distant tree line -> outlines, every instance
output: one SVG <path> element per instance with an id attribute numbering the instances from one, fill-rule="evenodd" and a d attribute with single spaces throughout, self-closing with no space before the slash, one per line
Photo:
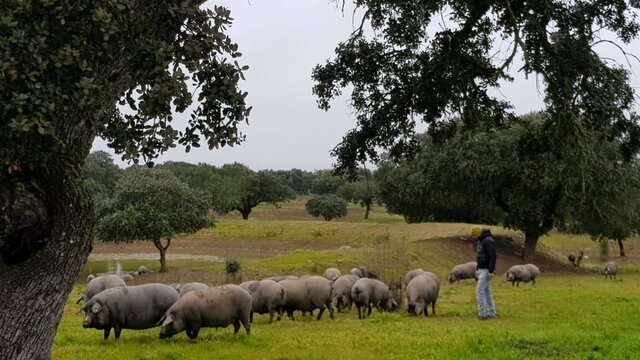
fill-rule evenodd
<path id="1" fill-rule="evenodd" d="M 253 208 L 262 203 L 277 205 L 295 198 L 298 195 L 338 195 L 346 201 L 360 204 L 367 209 L 365 219 L 373 205 L 377 189 L 371 172 L 360 171 L 359 178 L 351 182 L 333 174 L 331 170 L 308 171 L 299 169 L 283 170 L 263 170 L 255 171 L 240 163 L 227 164 L 219 167 L 204 163 L 197 164 L 170 161 L 157 165 L 153 168 L 168 170 L 181 182 L 200 192 L 206 200 L 211 209 L 220 214 L 226 214 L 237 210 L 244 219 L 248 219 Z M 98 208 L 115 196 L 118 182 L 128 182 L 123 176 L 131 171 L 145 171 L 145 166 L 133 165 L 123 170 L 115 164 L 111 156 L 103 151 L 97 151 L 90 154 L 85 161 L 84 172 L 86 177 L 85 184 L 93 196 Z"/>
<path id="2" fill-rule="evenodd" d="M 237 211 L 247 220 L 253 208 L 262 203 L 277 205 L 301 195 L 315 195 L 305 206 L 310 215 L 329 221 L 346 215 L 346 201 L 365 207 L 365 220 L 374 204 L 384 204 L 389 213 L 402 215 L 408 223 L 432 221 L 445 222 L 464 222 L 499 225 L 524 232 L 525 238 L 524 257 L 529 257 L 534 253 L 539 239 L 555 228 L 564 232 L 589 234 L 596 241 L 616 241 L 624 257 L 624 240 L 640 232 L 640 169 L 637 158 L 625 154 L 622 141 L 604 138 L 597 131 L 591 134 L 582 154 L 571 157 L 549 138 L 545 131 L 549 117 L 543 113 L 533 113 L 505 122 L 503 127 L 473 132 L 465 131 L 463 122 L 454 122 L 436 131 L 430 131 L 416 137 L 418 144 L 415 156 L 404 160 L 383 156 L 375 172 L 361 168 L 348 178 L 335 175 L 331 170 L 306 171 L 299 169 L 254 171 L 239 162 L 218 167 L 204 163 L 168 162 L 155 166 L 169 171 L 180 181 L 199 192 L 210 208 L 221 215 Z M 124 170 L 117 167 L 106 152 L 94 152 L 85 161 L 86 184 L 93 194 L 100 212 L 107 200 L 115 196 L 118 183 L 125 173 L 142 167 L 136 166 Z M 573 165 L 586 158 L 589 164 L 579 167 Z"/>

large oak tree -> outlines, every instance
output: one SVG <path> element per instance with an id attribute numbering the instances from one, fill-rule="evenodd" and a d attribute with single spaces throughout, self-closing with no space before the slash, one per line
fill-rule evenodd
<path id="1" fill-rule="evenodd" d="M 245 69 L 233 59 L 239 57 L 238 46 L 225 34 L 232 20 L 226 8 L 201 9 L 202 0 L 161 0 L 29 1 L 7 0 L 0 4 L 0 188 L 0 359 L 48 359 L 65 302 L 90 251 L 95 220 L 92 199 L 83 184 L 82 166 L 94 139 L 99 136 L 126 159 L 144 159 L 149 162 L 160 153 L 180 143 L 188 148 L 205 143 L 211 148 L 240 143 L 244 139 L 236 125 L 246 120 L 250 110 L 245 103 L 246 94 L 237 88 Z M 186 125 L 176 127 L 172 114 L 190 112 Z"/>
<path id="2" fill-rule="evenodd" d="M 461 221 L 500 224 L 506 227 L 522 231 L 525 235 L 524 258 L 531 258 L 540 237 L 549 233 L 554 227 L 579 233 L 608 237 L 621 236 L 625 238 L 637 230 L 638 218 L 636 211 L 640 183 L 638 177 L 639 168 L 635 161 L 625 161 L 616 142 L 604 141 L 598 132 L 585 134 L 585 151 L 589 151 L 589 162 L 581 168 L 584 174 L 577 173 L 572 163 L 577 159 L 564 159 L 555 152 L 544 132 L 549 119 L 545 114 L 535 114 L 519 118 L 503 128 L 486 132 L 482 131 L 471 133 L 459 131 L 446 142 L 436 142 L 427 134 L 420 137 L 420 149 L 416 157 L 409 161 L 383 163 L 377 175 L 380 184 L 382 196 L 390 211 L 401 214 L 411 221 Z"/>
<path id="3" fill-rule="evenodd" d="M 627 66 L 600 55 L 598 51 L 606 45 L 618 51 L 629 60 L 638 60 L 623 47 L 639 36 L 640 24 L 637 19 L 640 3 L 634 0 L 564 1 L 559 0 L 523 1 L 484 0 L 480 1 L 439 0 L 434 1 L 355 0 L 356 16 L 362 17 L 353 33 L 335 49 L 335 57 L 313 69 L 314 89 L 321 109 L 329 109 L 331 101 L 348 88 L 357 123 L 355 128 L 347 133 L 332 152 L 337 158 L 337 170 L 354 173 L 358 164 L 367 159 L 378 160 L 380 148 L 387 150 L 391 160 L 414 156 L 419 147 L 414 135 L 417 122 L 425 122 L 434 141 L 447 141 L 461 130 L 469 132 L 498 130 L 512 124 L 515 115 L 509 102 L 496 97 L 501 82 L 512 80 L 511 71 L 518 71 L 537 78 L 544 96 L 546 119 L 541 129 L 544 143 L 530 143 L 531 147 L 546 146 L 545 151 L 563 172 L 565 178 L 585 184 L 594 182 L 590 164 L 595 144 L 606 141 L 616 144 L 625 162 L 635 155 L 640 142 L 640 132 L 631 108 L 634 98 Z M 587 200 L 587 191 L 575 191 L 566 200 L 577 206 Z M 530 231 L 528 250 L 534 250 L 540 231 Z M 543 230 L 552 225 L 544 221 L 534 226 Z M 520 208 L 523 213 L 537 213 L 536 208 Z M 515 70 L 516 60 L 521 60 L 522 66 Z M 542 191 L 533 181 L 533 191 Z M 559 187 L 547 194 L 552 198 Z M 550 200 L 548 214 L 554 210 Z"/>

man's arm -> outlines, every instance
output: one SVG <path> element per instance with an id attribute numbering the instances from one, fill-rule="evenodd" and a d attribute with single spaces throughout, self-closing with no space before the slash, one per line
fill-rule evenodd
<path id="1" fill-rule="evenodd" d="M 485 247 L 486 253 L 489 259 L 488 260 L 488 269 L 489 273 L 495 273 L 496 257 L 495 240 L 491 241 L 486 241 Z"/>

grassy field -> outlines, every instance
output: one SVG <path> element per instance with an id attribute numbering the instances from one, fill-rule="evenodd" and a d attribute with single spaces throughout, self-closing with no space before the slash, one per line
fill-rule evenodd
<path id="1" fill-rule="evenodd" d="M 267 316 L 257 316 L 250 335 L 232 336 L 232 329 L 203 329 L 198 340 L 190 341 L 183 332 L 169 340 L 158 340 L 159 328 L 144 331 L 124 330 L 120 341 L 102 342 L 102 331 L 81 328 L 82 317 L 75 302 L 84 286 L 81 280 L 70 296 L 54 344 L 53 359 L 198 359 L 209 358 L 232 359 L 513 359 L 640 359 L 640 344 L 636 340 L 640 325 L 640 308 L 636 305 L 640 294 L 640 258 L 636 252 L 638 238 L 627 241 L 627 258 L 617 258 L 617 247 L 610 249 L 610 257 L 621 263 L 621 273 L 615 281 L 607 280 L 592 271 L 577 271 L 566 263 L 566 253 L 583 251 L 590 257 L 584 263 L 584 268 L 594 270 L 602 264 L 598 245 L 586 237 L 554 233 L 541 239 L 540 254 L 536 259 L 544 273 L 535 287 L 528 283 L 514 289 L 499 276 L 493 286 L 499 316 L 497 320 L 480 321 L 475 318 L 475 295 L 473 282 L 442 285 L 436 317 L 409 318 L 404 312 L 380 314 L 374 311 L 370 319 L 358 320 L 356 313 L 336 314 L 336 320 L 330 320 L 327 313 L 320 321 L 296 314 L 299 321 L 286 320 L 267 325 Z M 243 272 L 238 281 L 275 274 L 321 274 L 327 266 L 336 266 L 345 271 L 354 266 L 365 265 L 387 279 L 396 279 L 408 269 L 418 267 L 436 272 L 443 281 L 453 264 L 473 260 L 473 248 L 466 238 L 470 224 L 405 224 L 400 217 L 387 214 L 378 206 L 368 221 L 362 220 L 363 210 L 355 205 L 350 206 L 348 218 L 330 222 L 316 221 L 303 211 L 304 198 L 276 208 L 262 204 L 253 212 L 249 221 L 240 221 L 234 214 L 221 217 L 216 228 L 206 229 L 197 234 L 174 241 L 167 254 L 181 254 L 181 259 L 169 259 L 170 274 L 155 273 L 136 279 L 135 283 L 149 282 L 202 281 L 213 285 L 225 281 L 222 262 L 198 259 L 202 255 L 232 257 L 242 260 Z M 143 243 L 118 245 L 96 243 L 92 256 L 103 260 L 89 262 L 81 279 L 88 273 L 105 271 L 117 261 L 128 271 L 142 265 L 158 269 L 153 245 Z M 522 238 L 517 232 L 492 228 L 506 242 L 499 255 L 499 272 L 520 260 L 515 256 Z M 146 254 L 145 260 L 134 259 L 137 254 Z"/>

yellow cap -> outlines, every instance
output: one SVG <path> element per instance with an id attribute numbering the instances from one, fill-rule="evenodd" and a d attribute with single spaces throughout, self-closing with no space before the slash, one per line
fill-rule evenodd
<path id="1" fill-rule="evenodd" d="M 482 227 L 478 225 L 474 225 L 471 229 L 471 235 L 474 237 L 478 237 L 481 235 L 482 231 Z"/>

